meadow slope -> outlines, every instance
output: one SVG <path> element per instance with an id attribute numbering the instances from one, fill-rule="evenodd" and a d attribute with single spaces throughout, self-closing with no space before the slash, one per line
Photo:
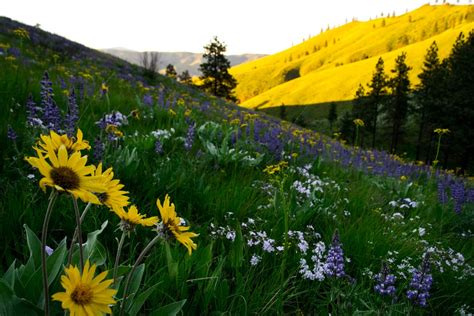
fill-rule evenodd
<path id="1" fill-rule="evenodd" d="M 111 287 L 115 298 L 102 307 L 118 316 L 122 310 L 124 315 L 305 315 L 319 314 L 348 315 L 357 314 L 380 315 L 461 315 L 473 312 L 474 189 L 468 179 L 456 177 L 453 173 L 405 161 L 386 152 L 352 147 L 296 125 L 227 103 L 160 75 L 155 78 L 144 77 L 142 69 L 116 58 L 33 27 L 0 17 L 0 159 L 0 311 L 0 315 L 44 315 L 46 297 L 52 315 L 64 315 L 61 302 L 48 300 L 43 283 L 51 294 L 65 293 L 60 280 L 69 262 L 80 267 L 80 242 L 70 242 L 77 224 L 75 205 L 86 214 L 81 224 L 85 256 L 107 280 L 94 289 Z M 78 200 L 64 191 L 56 196 L 57 182 L 72 192 L 78 186 L 87 192 Z M 79 296 L 87 305 L 88 283 L 71 291 L 69 302 Z M 93 172 L 96 178 L 95 187 L 82 187 L 85 178 Z M 133 203 L 148 222 L 130 216 Z M 74 176 L 79 164 L 87 164 L 79 181 Z M 53 209 L 49 225 L 43 225 L 47 209 Z M 161 204 L 168 196 L 172 200 L 165 213 Z M 43 258 L 48 268 L 47 278 L 41 268 Z M 55 130 L 63 136 L 59 140 L 49 130 Z M 103 192 L 102 182 L 112 187 Z M 52 135 L 54 144 L 49 143 L 47 135 Z M 89 204 L 95 197 L 100 204 Z M 82 141 L 77 129 L 84 132 Z"/>

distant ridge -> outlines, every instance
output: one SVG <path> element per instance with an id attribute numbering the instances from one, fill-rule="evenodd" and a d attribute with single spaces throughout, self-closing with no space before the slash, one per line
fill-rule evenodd
<path id="1" fill-rule="evenodd" d="M 359 84 L 366 84 L 370 79 L 379 56 L 384 59 L 387 74 L 393 67 L 395 58 L 403 51 L 407 52 L 409 65 L 413 67 L 410 78 L 413 84 L 417 83 L 417 75 L 420 71 L 426 50 L 432 42 L 436 40 L 441 58 L 448 55 L 455 40 L 461 31 L 467 34 L 474 29 L 474 6 L 470 5 L 424 5 L 418 9 L 399 16 L 384 17 L 364 22 L 355 21 L 324 32 L 282 52 L 231 68 L 231 74 L 239 81 L 235 92 L 243 107 L 262 108 L 284 105 L 304 105 L 352 99 Z"/>
<path id="2" fill-rule="evenodd" d="M 202 54 L 198 53 L 184 52 L 158 52 L 160 57 L 160 64 L 159 66 L 160 72 L 164 73 L 165 69 L 168 64 L 173 64 L 178 73 L 180 73 L 187 69 L 192 76 L 196 76 L 200 75 L 198 68 L 202 61 Z M 134 64 L 140 65 L 141 52 L 136 51 L 125 48 L 117 47 L 119 48 L 100 49 L 102 51 L 127 61 Z M 228 55 L 227 57 L 231 63 L 232 66 L 234 66 L 266 56 L 262 54 L 243 54 L 239 55 Z"/>

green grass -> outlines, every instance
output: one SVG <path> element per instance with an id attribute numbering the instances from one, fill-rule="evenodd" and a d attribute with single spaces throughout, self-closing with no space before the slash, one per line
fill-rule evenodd
<path id="1" fill-rule="evenodd" d="M 384 59 L 387 74 L 394 66 L 394 60 L 402 52 L 407 52 L 407 64 L 414 68 L 410 73 L 411 84 L 416 84 L 427 48 L 434 41 L 438 43 L 440 57 L 444 58 L 449 54 L 452 45 L 461 31 L 467 34 L 474 28 L 473 6 L 436 5 L 435 6 L 426 5 L 416 10 L 396 17 L 383 18 L 362 22 L 352 22 L 322 33 L 284 51 L 247 63 L 233 67 L 230 72 L 237 80 L 236 96 L 244 107 L 253 108 L 264 108 L 284 105 L 306 105 L 349 100 L 353 98 L 359 84 L 369 82 L 379 56 Z"/>
<path id="2" fill-rule="evenodd" d="M 102 161 L 106 167 L 113 167 L 115 177 L 124 184 L 132 202 L 147 216 L 158 215 L 155 200 L 169 194 L 178 214 L 187 220 L 193 232 L 200 233 L 195 240 L 199 247 L 189 256 L 185 248 L 173 240 L 156 244 L 147 258 L 139 293 L 156 285 L 150 297 L 140 310 L 142 314 L 149 314 L 163 306 L 186 299 L 181 314 L 270 314 L 452 314 L 461 307 L 472 312 L 472 258 L 474 252 L 472 240 L 473 205 L 466 205 L 459 216 L 452 211 L 452 202 L 439 205 L 435 180 L 405 179 L 376 176 L 364 171 L 341 166 L 339 162 L 312 158 L 299 153 L 299 139 L 285 145 L 285 156 L 277 160 L 272 153 L 256 144 L 251 135 L 245 135 L 247 123 L 253 131 L 256 122 L 246 112 L 162 78 L 145 88 L 134 80 L 119 80 L 119 69 L 107 65 L 107 57 L 92 52 L 94 59 L 73 60 L 59 50 L 43 45 L 32 45 L 27 41 L 23 43 L 22 56 L 11 62 L 0 56 L 0 104 L 2 108 L 0 123 L 2 164 L 0 168 L 0 246 L 1 252 L 0 271 L 5 272 L 15 259 L 17 267 L 26 263 L 30 257 L 23 226 L 27 225 L 39 236 L 48 196 L 38 188 L 39 174 L 22 159 L 35 153 L 32 148 L 42 129 L 27 127 L 25 103 L 29 94 L 39 103 L 40 81 L 46 69 L 54 82 L 55 100 L 64 111 L 67 106 L 60 84 L 61 79 L 87 71 L 93 76 L 85 82 L 91 93 L 78 101 L 81 115 L 79 125 L 92 146 L 89 162 L 98 164 L 93 154 L 97 147 L 94 139 L 104 133 L 95 123 L 106 113 L 116 109 L 127 115 L 133 109 L 140 109 L 141 119 L 129 119 L 129 124 L 121 128 L 125 136 L 117 142 L 109 143 Z M 311 251 L 320 240 L 328 249 L 336 229 L 339 233 L 346 259 L 345 268 L 348 278 L 326 278 L 322 281 L 304 279 L 300 271 L 300 258 L 311 262 Z M 106 219 L 109 223 L 98 237 L 100 251 L 92 256 L 101 271 L 112 269 L 119 235 L 119 217 L 102 206 L 93 206 L 82 227 L 84 235 L 97 230 Z M 413 307 L 405 295 L 411 276 L 407 269 L 396 267 L 405 260 L 415 268 L 421 264 L 422 255 L 429 246 L 438 248 L 431 258 L 434 283 L 427 308 Z M 70 200 L 63 194 L 56 205 L 50 225 L 48 244 L 55 249 L 65 236 L 70 240 L 75 224 Z M 122 253 L 122 275 L 156 233 L 138 226 L 126 241 Z M 371 275 L 379 272 L 382 262 L 391 262 L 392 271 L 397 274 L 397 301 L 382 297 L 373 291 L 375 283 Z M 188 130 L 187 118 L 197 123 L 197 130 L 209 121 L 220 124 L 214 130 L 196 133 L 192 149 L 188 151 L 182 146 Z M 147 107 L 139 101 L 148 93 L 157 100 L 164 87 L 166 101 L 179 100 L 173 108 L 175 115 L 162 106 Z M 162 140 L 163 154 L 156 154 L 152 131 L 173 129 L 171 138 Z M 257 232 L 266 232 L 265 240 L 281 250 L 264 251 L 261 244 L 248 246 Z M 318 135 L 281 122 L 282 134 L 307 134 L 310 141 L 320 139 Z M 310 248 L 305 256 L 300 249 L 297 239 L 287 236 L 289 230 L 302 232 Z M 462 253 L 466 261 L 456 271 L 445 264 L 445 260 L 452 260 L 457 252 Z M 389 202 L 409 198 L 419 203 L 415 208 L 390 207 Z M 282 160 L 288 161 L 288 167 L 270 176 L 263 171 L 267 166 L 277 164 Z M 19 40 L 3 30 L 0 34 L 0 43 L 8 43 L 13 47 L 19 46 Z M 310 189 L 310 198 L 296 189 L 295 181 L 299 181 Z M 8 124 L 19 134 L 15 143 L 7 139 Z M 108 100 L 100 95 L 100 84 L 105 81 L 109 87 Z M 287 114 L 294 118 L 309 109 L 292 108 Z M 225 139 L 239 129 L 243 132 L 234 143 Z M 57 277 L 51 287 L 51 294 L 62 290 Z M 140 69 L 131 67 L 132 77 L 140 81 Z M 60 303 L 51 304 L 54 314 L 61 314 Z M 261 261 L 255 266 L 250 262 L 253 255 L 261 256 Z M 53 53 L 63 57 L 57 64 L 51 64 Z M 404 219 L 391 219 L 396 212 L 403 214 Z M 19 297 L 21 283 L 12 286 Z M 209 110 L 199 110 L 204 103 L 210 103 Z M 259 114 L 257 120 L 270 121 L 266 116 Z M 300 170 L 304 165 L 308 171 L 305 176 Z M 229 232 L 236 234 L 234 239 L 226 237 Z M 36 179 L 28 179 L 27 174 L 34 174 Z M 35 61 L 24 66 L 25 59 Z M 254 164 L 246 156 L 257 158 Z M 426 235 L 420 234 L 420 228 L 426 229 Z M 125 67 L 119 60 L 111 61 Z M 443 271 L 435 265 L 440 261 Z M 210 143 L 218 149 L 215 154 Z M 327 147 L 334 146 L 326 139 Z"/>

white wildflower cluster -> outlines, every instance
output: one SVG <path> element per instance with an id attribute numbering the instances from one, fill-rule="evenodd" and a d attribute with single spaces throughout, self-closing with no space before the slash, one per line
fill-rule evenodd
<path id="1" fill-rule="evenodd" d="M 247 245 L 250 247 L 260 246 L 264 252 L 271 253 L 276 252 L 280 252 L 284 250 L 283 246 L 278 246 L 276 245 L 276 241 L 273 239 L 268 237 L 266 231 L 251 231 L 248 233 L 247 240 Z"/>
<path id="2" fill-rule="evenodd" d="M 325 263 L 323 259 L 324 254 L 326 250 L 326 247 L 323 241 L 317 241 L 313 246 L 311 252 L 311 257 L 312 269 L 304 257 L 300 259 L 300 273 L 304 279 L 313 280 L 323 281 L 325 277 Z"/>
<path id="3" fill-rule="evenodd" d="M 428 246 L 425 250 L 426 252 L 431 254 L 432 264 L 442 273 L 449 270 L 460 273 L 458 279 L 472 278 L 474 275 L 474 268 L 467 263 L 462 253 L 456 251 L 451 248 L 445 249 L 435 246 Z"/>
<path id="4" fill-rule="evenodd" d="M 309 164 L 302 167 L 290 168 L 290 172 L 291 171 L 301 176 L 303 180 L 295 180 L 292 185 L 292 188 L 298 193 L 297 197 L 297 201 L 298 205 L 302 205 L 308 200 L 310 200 L 310 205 L 312 208 L 317 200 L 316 193 L 324 193 L 325 187 L 330 187 L 335 189 L 339 191 L 340 189 L 339 185 L 335 181 L 331 180 L 330 181 L 321 179 L 317 176 L 310 173 L 310 170 L 312 166 Z"/>
<path id="5" fill-rule="evenodd" d="M 465 304 L 462 305 L 462 306 L 456 309 L 455 314 L 455 315 L 464 316 L 472 316 L 474 315 L 474 311 L 473 310 L 469 305 Z"/>
<path id="6" fill-rule="evenodd" d="M 296 251 L 301 255 L 299 272 L 305 280 L 316 280 L 320 281 L 324 280 L 325 262 L 323 259 L 326 248 L 324 242 L 320 241 L 321 235 L 315 231 L 313 226 L 309 225 L 308 224 L 306 232 L 295 230 L 288 231 L 288 237 L 295 245 Z M 306 257 L 310 255 L 310 260 Z"/>
<path id="7" fill-rule="evenodd" d="M 388 203 L 389 205 L 390 206 L 394 208 L 405 209 L 410 209 L 417 208 L 419 204 L 419 202 L 414 201 L 409 198 L 402 198 L 397 201 L 393 200 Z"/>
<path id="8" fill-rule="evenodd" d="M 233 242 L 235 240 L 236 236 L 236 232 L 229 226 L 217 226 L 212 223 L 210 225 L 210 233 L 211 237 L 216 238 L 220 237 L 229 240 Z"/>
<path id="9" fill-rule="evenodd" d="M 169 139 L 175 132 L 174 128 L 169 129 L 171 130 L 161 130 L 159 129 L 151 132 L 151 135 L 156 138 L 162 140 Z"/>

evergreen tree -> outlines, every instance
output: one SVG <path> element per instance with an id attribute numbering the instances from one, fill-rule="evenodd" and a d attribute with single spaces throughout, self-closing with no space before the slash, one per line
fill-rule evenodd
<path id="1" fill-rule="evenodd" d="M 380 110 L 386 98 L 388 81 L 387 76 L 384 71 L 384 60 L 380 57 L 377 62 L 371 81 L 368 85 L 369 89 L 367 93 L 367 114 L 360 117 L 366 124 L 368 132 L 369 130 L 372 134 L 372 148 L 374 148 L 376 143 L 377 123 L 378 118 Z"/>
<path id="2" fill-rule="evenodd" d="M 353 120 L 353 118 L 350 112 L 345 112 L 343 116 L 341 117 L 340 122 L 340 131 L 342 138 L 352 143 L 354 143 L 355 134 L 355 130 Z"/>
<path id="3" fill-rule="evenodd" d="M 177 78 L 177 73 L 175 68 L 172 64 L 168 64 L 166 68 L 165 75 L 170 78 L 175 79 Z"/>
<path id="4" fill-rule="evenodd" d="M 328 114 L 328 119 L 330 126 L 331 134 L 332 132 L 334 123 L 336 122 L 338 117 L 337 110 L 337 106 L 335 102 L 331 102 Z"/>
<path id="5" fill-rule="evenodd" d="M 448 59 L 449 77 L 447 81 L 449 84 L 449 99 L 448 110 L 450 114 L 449 118 L 452 122 L 447 127 L 453 132 L 450 136 L 455 144 L 454 148 L 450 148 L 450 152 L 457 153 L 460 157 L 459 163 L 462 170 L 467 170 L 474 154 L 474 130 L 472 126 L 474 119 L 474 31 L 471 31 L 467 39 L 461 33 L 455 43 Z"/>
<path id="6" fill-rule="evenodd" d="M 416 101 L 415 112 L 417 122 L 419 126 L 416 148 L 416 160 L 419 160 L 421 155 L 422 145 L 427 132 L 431 135 L 434 128 L 442 126 L 435 126 L 442 102 L 446 93 L 445 84 L 442 74 L 442 66 L 438 54 L 438 47 L 436 42 L 434 41 L 428 49 L 426 54 L 421 73 L 418 76 L 420 83 L 416 86 L 415 97 Z"/>
<path id="7" fill-rule="evenodd" d="M 179 76 L 178 74 L 178 78 L 180 82 L 187 85 L 191 85 L 193 84 L 191 75 L 190 75 L 188 70 L 184 70 Z"/>
<path id="8" fill-rule="evenodd" d="M 399 143 L 403 127 L 407 119 L 409 103 L 410 81 L 408 77 L 408 73 L 412 68 L 406 64 L 406 53 L 402 52 L 395 60 L 395 68 L 390 71 L 395 75 L 395 76 L 389 80 L 389 86 L 391 90 L 390 101 L 386 104 L 385 109 L 387 119 L 392 126 L 392 138 L 390 148 L 390 152 L 394 153 L 396 150 Z"/>
<path id="9" fill-rule="evenodd" d="M 229 74 L 228 70 L 230 67 L 230 61 L 225 57 L 224 53 L 227 47 L 216 38 L 218 37 L 214 37 L 213 41 L 204 47 L 205 51 L 203 57 L 205 61 L 200 65 L 199 69 L 202 73 L 200 79 L 204 82 L 200 87 L 205 91 L 215 96 L 224 98 L 231 101 L 238 101 L 232 93 L 232 90 L 236 87 L 237 83 L 234 77 Z"/>

